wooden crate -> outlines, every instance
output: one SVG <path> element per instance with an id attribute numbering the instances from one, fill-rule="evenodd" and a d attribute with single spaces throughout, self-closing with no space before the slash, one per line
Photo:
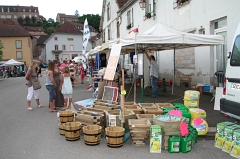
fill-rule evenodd
<path id="1" fill-rule="evenodd" d="M 142 109 L 144 108 L 148 108 L 151 107 L 149 108 L 154 107 L 158 107 L 153 103 L 138 103 L 138 104 Z"/>
<path id="2" fill-rule="evenodd" d="M 166 135 L 180 135 L 180 131 L 179 128 L 181 123 L 186 121 L 186 119 L 182 117 L 180 121 L 163 121 L 155 119 L 159 116 L 156 116 L 153 120 L 153 124 L 158 125 L 160 125 L 165 136 Z"/>
<path id="3" fill-rule="evenodd" d="M 97 115 L 93 116 L 88 114 L 83 114 L 77 113 L 75 119 L 75 121 L 84 122 L 92 124 L 96 124 L 102 126 L 100 125 L 104 125 L 104 115 Z"/>
<path id="4" fill-rule="evenodd" d="M 146 141 L 149 137 L 151 123 L 150 122 L 148 119 L 129 119 L 128 122 L 131 135 L 132 140 L 132 144 L 136 146 L 141 146 L 145 145 Z"/>
<path id="5" fill-rule="evenodd" d="M 161 109 L 168 108 L 176 108 L 170 103 L 155 103 L 155 105 Z"/>
<path id="6" fill-rule="evenodd" d="M 137 105 L 125 105 L 125 108 L 129 110 L 131 110 L 136 114 L 142 114 L 142 109 Z"/>
<path id="7" fill-rule="evenodd" d="M 119 121 L 120 110 L 109 110 L 107 111 L 106 112 L 106 127 L 111 126 L 109 123 L 109 115 L 114 115 L 116 116 L 116 120 L 115 123 L 116 121 L 116 126 L 122 126 L 122 124 L 120 120 Z M 136 117 L 135 113 L 131 110 L 125 110 L 125 125 L 127 130 L 129 129 L 128 122 L 129 119 L 136 119 Z"/>
<path id="8" fill-rule="evenodd" d="M 130 105 L 128 106 L 133 105 L 139 105 L 137 103 L 133 102 L 126 102 L 124 103 L 126 107 L 127 106 Z"/>
<path id="9" fill-rule="evenodd" d="M 136 117 L 139 119 L 146 119 L 150 121 L 152 125 L 153 123 L 153 119 L 155 118 L 155 114 L 136 114 Z"/>
<path id="10" fill-rule="evenodd" d="M 106 110 L 114 110 L 116 108 L 110 107 L 99 105 L 95 105 L 94 103 L 93 108 L 97 109 Z"/>
<path id="11" fill-rule="evenodd" d="M 101 102 L 95 102 L 94 105 L 104 106 L 109 107 L 113 107 L 111 108 L 117 109 L 118 107 L 118 105 L 116 104 L 112 104 Z"/>
<path id="12" fill-rule="evenodd" d="M 95 103 L 99 103 L 97 102 L 106 103 L 111 103 L 109 101 L 100 99 L 98 99 L 93 102 Z M 112 104 L 118 105 L 118 102 L 111 101 Z"/>
<path id="13" fill-rule="evenodd" d="M 163 115 L 164 111 L 163 113 L 163 110 L 157 107 L 144 107 L 143 110 L 144 114 L 152 114 L 159 115 Z"/>

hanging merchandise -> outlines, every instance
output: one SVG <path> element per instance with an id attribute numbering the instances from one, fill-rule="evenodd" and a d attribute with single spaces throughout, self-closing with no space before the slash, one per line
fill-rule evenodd
<path id="1" fill-rule="evenodd" d="M 97 54 L 96 55 L 95 61 L 96 59 L 95 64 L 95 66 L 98 70 L 100 67 L 100 56 L 101 55 Z"/>

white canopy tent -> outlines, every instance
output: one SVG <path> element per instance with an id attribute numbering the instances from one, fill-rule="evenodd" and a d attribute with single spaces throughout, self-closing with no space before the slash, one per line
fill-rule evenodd
<path id="1" fill-rule="evenodd" d="M 76 57 L 71 61 L 74 61 L 76 63 L 80 63 L 82 59 L 82 56 L 78 56 Z"/>
<path id="2" fill-rule="evenodd" d="M 3 64 L 1 65 L 4 66 L 15 66 L 24 65 L 24 62 L 19 62 L 13 59 L 11 59 L 9 60 Z"/>
<path id="3" fill-rule="evenodd" d="M 224 44 L 224 37 L 220 35 L 211 35 L 193 34 L 179 31 L 165 25 L 161 23 L 158 23 L 152 27 L 148 30 L 140 34 L 136 34 L 132 31 L 126 38 L 122 39 L 115 40 L 113 43 L 119 42 L 122 43 L 122 50 L 125 50 L 124 49 L 129 52 L 135 49 L 135 54 L 137 54 L 137 51 L 141 51 L 141 52 L 149 50 L 150 51 L 174 50 L 174 57 L 173 61 L 174 64 L 173 83 L 175 82 L 175 49 L 182 49 L 191 47 L 206 46 L 211 46 Z M 172 87 L 172 94 L 173 92 L 173 88 L 175 87 Z M 109 47 L 111 48 L 111 43 Z"/>

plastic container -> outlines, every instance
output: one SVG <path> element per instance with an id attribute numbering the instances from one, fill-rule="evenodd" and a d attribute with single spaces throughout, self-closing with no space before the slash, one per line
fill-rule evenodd
<path id="1" fill-rule="evenodd" d="M 190 152 L 192 148 L 192 136 L 188 135 L 189 136 L 181 137 L 180 146 L 180 152 L 185 153 Z"/>
<path id="2" fill-rule="evenodd" d="M 189 108 L 198 108 L 199 106 L 199 101 L 197 100 L 188 100 L 184 99 L 184 105 Z"/>
<path id="3" fill-rule="evenodd" d="M 168 152 L 171 153 L 179 153 L 180 151 L 180 143 L 181 139 L 180 136 L 173 136 L 169 138 L 168 143 Z"/>
<path id="4" fill-rule="evenodd" d="M 191 119 L 194 120 L 194 119 L 199 117 L 205 120 L 206 120 L 206 114 L 205 110 L 197 108 L 190 108 L 189 111 L 191 115 Z"/>
<path id="5" fill-rule="evenodd" d="M 189 90 L 185 91 L 184 95 L 184 99 L 189 100 L 199 100 L 200 98 L 200 92 L 198 91 L 192 90 Z"/>
<path id="6" fill-rule="evenodd" d="M 207 92 L 211 91 L 210 90 L 210 84 L 204 84 L 203 86 L 203 90 Z"/>
<path id="7" fill-rule="evenodd" d="M 188 123 L 190 126 L 191 120 L 191 114 L 186 110 L 181 110 L 182 114 L 182 116 L 186 118 L 187 125 Z"/>
<path id="8" fill-rule="evenodd" d="M 180 103 L 173 103 L 173 105 L 177 108 L 181 107 L 185 107 L 184 104 Z"/>
<path id="9" fill-rule="evenodd" d="M 196 127 L 196 129 L 198 133 L 198 135 L 206 135 L 208 131 L 208 127 L 209 129 L 208 124 L 205 120 L 201 120 L 203 121 L 198 125 L 195 125 L 194 120 L 191 122 L 191 124 L 195 129 Z"/>

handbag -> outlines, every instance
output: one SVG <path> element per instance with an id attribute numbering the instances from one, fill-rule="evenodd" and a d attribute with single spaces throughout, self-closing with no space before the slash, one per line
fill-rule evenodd
<path id="1" fill-rule="evenodd" d="M 36 90 L 40 89 L 41 87 L 41 85 L 38 79 L 36 81 L 32 81 L 33 89 Z"/>

